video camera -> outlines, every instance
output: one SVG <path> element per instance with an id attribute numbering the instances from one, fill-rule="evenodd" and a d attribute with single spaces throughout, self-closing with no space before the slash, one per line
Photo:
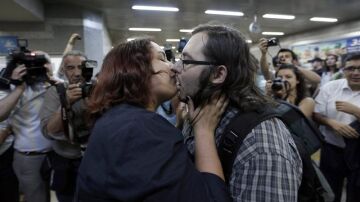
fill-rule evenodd
<path id="1" fill-rule="evenodd" d="M 89 96 L 92 90 L 96 83 L 96 80 L 92 80 L 93 71 L 97 66 L 97 61 L 93 60 L 86 60 L 81 63 L 82 68 L 82 77 L 83 77 L 85 81 L 80 85 L 80 87 L 82 90 L 82 97 L 84 98 Z"/>
<path id="2" fill-rule="evenodd" d="M 11 75 L 14 69 L 18 66 L 23 64 L 26 68 L 27 74 L 22 79 L 29 85 L 39 82 L 49 81 L 47 73 L 47 69 L 43 66 L 49 62 L 45 55 L 37 54 L 27 49 L 28 43 L 27 39 L 18 39 L 18 49 L 12 50 L 7 58 L 8 60 L 7 66 L 1 75 L 2 79 L 0 80 L 3 84 L 8 85 L 12 82 L 11 79 Z"/>

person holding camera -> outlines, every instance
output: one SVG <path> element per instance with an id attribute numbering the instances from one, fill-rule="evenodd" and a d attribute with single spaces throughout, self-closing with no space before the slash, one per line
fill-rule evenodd
<path id="1" fill-rule="evenodd" d="M 82 144 L 86 144 L 89 132 L 85 118 L 86 107 L 85 100 L 81 86 L 84 81 L 82 74 L 85 68 L 84 63 L 87 58 L 82 52 L 73 50 L 64 54 L 60 70 L 64 75 L 65 83 L 60 83 L 48 89 L 45 95 L 44 102 L 40 111 L 41 123 L 41 128 L 45 137 L 53 140 L 52 147 L 54 151 L 47 156 L 50 163 L 50 168 L 53 172 L 52 180 L 50 186 L 55 191 L 59 202 L 72 202 L 75 190 L 77 172 L 82 156 L 82 152 L 81 148 Z"/>
<path id="2" fill-rule="evenodd" d="M 9 74 L 10 86 L 10 91 L 9 95 L 0 101 L 2 112 L 2 118 L 8 118 L 7 121 L 12 130 L 14 137 L 14 149 L 13 168 L 19 182 L 19 187 L 23 194 L 27 202 L 48 202 L 50 199 L 50 195 L 46 180 L 42 179 L 40 172 L 42 163 L 45 158 L 47 153 L 51 151 L 51 142 L 43 136 L 40 126 L 40 122 L 39 111 L 44 100 L 44 96 L 49 84 L 51 72 L 52 68 L 49 55 L 43 51 L 23 52 L 20 51 L 13 54 L 12 58 L 8 64 L 6 73 Z M 40 66 L 29 66 L 29 64 L 42 65 Z M 6 106 L 4 110 L 3 106 Z"/>
<path id="3" fill-rule="evenodd" d="M 267 81 L 266 86 L 266 93 L 274 98 L 284 100 L 290 103 L 299 107 L 299 108 L 304 114 L 307 118 L 311 119 L 314 110 L 315 104 L 314 100 L 308 95 L 308 89 L 306 88 L 306 84 L 305 80 L 303 76 L 300 72 L 298 68 L 293 65 L 289 64 L 281 64 L 275 74 L 276 79 Z"/>
<path id="4" fill-rule="evenodd" d="M 291 64 L 295 66 L 304 77 L 307 80 L 312 84 L 315 85 L 319 84 L 321 80 L 320 76 L 314 72 L 305 68 L 300 67 L 297 56 L 292 50 L 288 49 L 283 49 L 283 48 L 278 51 L 276 58 L 277 56 L 277 64 L 275 67 L 274 65 L 275 71 L 279 68 L 279 65 L 284 64 Z M 266 80 L 270 80 L 274 79 L 274 75 L 270 70 L 270 68 L 267 60 L 267 56 L 269 44 L 270 41 L 270 45 L 273 45 L 274 43 L 265 38 L 261 38 L 259 44 L 259 48 L 261 52 L 260 63 L 260 67 L 265 79 Z M 278 41 L 275 45 L 277 45 Z"/>
<path id="5" fill-rule="evenodd" d="M 226 97 L 218 95 L 200 110 L 199 108 L 194 109 L 190 103 L 189 116 L 195 128 L 195 136 L 198 141 L 196 145 L 195 166 L 186 150 L 181 132 L 165 119 L 155 112 L 156 108 L 162 103 L 176 95 L 176 76 L 159 45 L 148 39 L 134 39 L 136 40 L 120 44 L 112 49 L 105 58 L 98 78 L 98 82 L 89 99 L 89 109 L 91 116 L 95 121 L 85 155 L 80 165 L 77 187 L 77 196 L 75 201 L 80 202 L 141 201 L 153 202 L 158 201 L 182 201 L 186 202 L 219 201 L 231 201 L 225 186 L 221 164 L 215 146 L 214 131 L 221 114 L 227 105 Z"/>

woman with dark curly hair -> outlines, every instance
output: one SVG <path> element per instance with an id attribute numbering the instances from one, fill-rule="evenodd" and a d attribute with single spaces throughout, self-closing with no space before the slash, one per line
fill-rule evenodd
<path id="1" fill-rule="evenodd" d="M 275 74 L 276 79 L 273 81 L 267 81 L 267 93 L 274 96 L 275 98 L 282 99 L 290 103 L 299 107 L 306 117 L 311 118 L 314 110 L 315 102 L 308 94 L 304 77 L 298 69 L 294 65 L 290 64 L 282 64 L 279 68 Z"/>
<path id="2" fill-rule="evenodd" d="M 89 111 L 95 122 L 84 157 L 79 170 L 76 200 L 86 202 L 145 201 L 149 202 L 156 201 L 230 201 L 227 193 L 220 161 L 215 147 L 214 130 L 227 104 L 225 96 L 218 96 L 201 109 L 193 109 L 193 102 L 189 99 L 189 117 L 195 129 L 195 138 L 197 139 L 195 161 L 194 165 L 183 143 L 183 138 L 181 132 L 162 117 L 155 113 L 156 108 L 163 102 L 172 98 L 177 93 L 175 72 L 171 68 L 171 64 L 166 59 L 164 51 L 155 43 L 147 39 L 139 39 L 115 46 L 106 56 L 95 87 L 89 100 Z"/>

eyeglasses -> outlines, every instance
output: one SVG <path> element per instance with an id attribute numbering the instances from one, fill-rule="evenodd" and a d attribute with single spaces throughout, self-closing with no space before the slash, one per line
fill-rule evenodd
<path id="1" fill-rule="evenodd" d="M 204 61 L 188 60 L 179 59 L 175 64 L 175 67 L 181 67 L 183 72 L 184 70 L 185 72 L 185 65 L 193 64 L 194 65 L 219 65 L 218 63 L 214 62 Z"/>
<path id="2" fill-rule="evenodd" d="M 358 70 L 360 73 L 360 66 L 357 67 L 353 66 L 348 66 L 350 67 L 345 67 L 344 70 L 350 72 L 355 72 L 355 70 Z"/>

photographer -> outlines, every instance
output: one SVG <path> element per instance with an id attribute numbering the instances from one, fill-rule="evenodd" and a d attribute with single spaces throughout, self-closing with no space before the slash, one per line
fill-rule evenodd
<path id="1" fill-rule="evenodd" d="M 289 64 L 282 64 L 276 72 L 275 75 L 276 79 L 272 80 L 268 80 L 266 84 L 266 90 L 267 94 L 276 98 L 277 99 L 281 99 L 286 101 L 294 105 L 298 106 L 307 118 L 311 119 L 314 110 L 315 102 L 308 94 L 304 78 L 300 72 L 298 68 L 293 65 Z"/>
<path id="2" fill-rule="evenodd" d="M 40 113 L 42 130 L 45 137 L 54 140 L 52 145 L 54 152 L 48 156 L 51 163 L 51 168 L 54 172 L 53 179 L 51 183 L 51 189 L 55 190 L 59 202 L 71 202 L 74 196 L 77 172 L 82 156 L 81 149 L 81 143 L 86 143 L 86 138 L 89 133 L 85 120 L 85 101 L 82 88 L 81 87 L 85 80 L 83 74 L 85 70 L 84 61 L 87 59 L 85 55 L 79 51 L 69 51 L 63 56 L 62 65 L 59 70 L 64 74 L 64 78 L 68 86 L 61 84 L 52 87 L 45 93 L 45 100 Z M 64 122 L 62 114 L 64 109 L 66 110 L 67 120 Z M 59 85 L 65 86 L 62 93 Z M 85 140 L 80 140 L 79 136 L 85 138 Z M 63 100 L 66 100 L 66 106 L 64 106 Z"/>
<path id="3" fill-rule="evenodd" d="M 308 70 L 299 66 L 299 64 L 297 56 L 292 50 L 288 49 L 280 49 L 277 54 L 278 61 L 278 65 L 274 66 L 275 70 L 276 71 L 280 64 L 291 64 L 295 66 L 304 77 L 307 80 L 312 84 L 316 85 L 320 83 L 321 77 L 314 72 L 310 70 Z M 265 79 L 268 80 L 274 79 L 274 77 L 272 73 L 269 68 L 270 68 L 266 56 L 267 54 L 270 40 L 264 38 L 260 38 L 259 48 L 261 52 L 260 64 L 261 70 L 263 74 Z M 278 41 L 274 42 L 276 43 L 270 42 L 273 43 L 269 45 L 277 45 Z"/>
<path id="4" fill-rule="evenodd" d="M 22 191 L 27 202 L 48 202 L 50 199 L 49 191 L 47 187 L 47 182 L 43 180 L 40 174 L 40 169 L 43 161 L 46 155 L 51 149 L 51 142 L 44 137 L 41 131 L 39 114 L 40 108 L 44 100 L 44 95 L 49 85 L 48 81 L 50 81 L 51 67 L 50 57 L 45 52 L 39 51 L 30 52 L 23 47 L 20 51 L 12 53 L 4 74 L 11 83 L 9 87 L 10 92 L 8 96 L 0 101 L 2 111 L 1 118 L 8 118 L 8 123 L 12 129 L 14 137 L 14 149 L 13 168 L 17 177 L 19 182 L 19 186 Z"/>

